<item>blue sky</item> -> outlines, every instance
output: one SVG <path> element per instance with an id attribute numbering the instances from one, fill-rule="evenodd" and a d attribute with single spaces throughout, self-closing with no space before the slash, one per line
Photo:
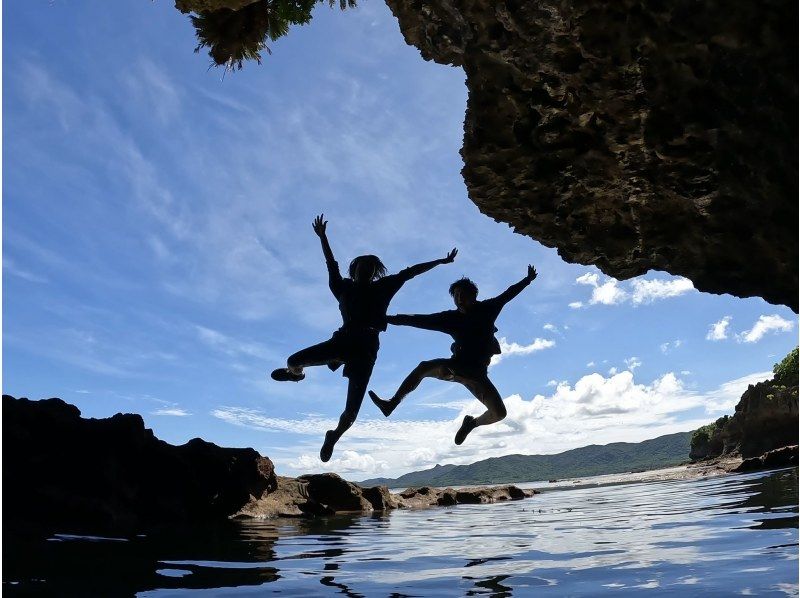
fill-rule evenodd
<path id="1" fill-rule="evenodd" d="M 194 54 L 194 28 L 168 1 L 68 2 L 43 0 L 3 4 L 3 392 L 33 398 L 57 396 L 77 405 L 87 417 L 105 417 L 121 411 L 139 413 L 159 437 L 177 444 L 198 436 L 227 446 L 252 446 L 275 461 L 279 472 L 288 475 L 332 469 L 352 479 L 401 473 L 441 463 L 462 463 L 509 453 L 551 453 L 588 444 L 639 440 L 696 427 L 732 410 L 746 383 L 758 381 L 797 343 L 797 318 L 789 309 L 757 300 L 698 293 L 688 281 L 659 272 L 619 283 L 592 268 L 564 263 L 555 252 L 480 214 L 466 196 L 459 153 L 466 96 L 463 71 L 426 62 L 405 42 L 386 5 L 372 0 L 345 14 L 318 6 L 313 22 L 271 45 L 274 54 L 223 79 L 204 53 Z M 377 253 L 392 271 L 460 249 L 457 261 L 412 281 L 396 297 L 389 312 L 427 312 L 451 308 L 447 285 L 467 273 L 486 298 L 521 278 L 528 263 L 536 264 L 539 277 L 497 320 L 506 353 L 490 372 L 510 411 L 506 422 L 476 431 L 461 448 L 451 442 L 463 414 L 481 412 L 462 387 L 428 380 L 386 421 L 367 398 L 357 424 L 341 441 L 326 467 L 316 457 L 324 433 L 343 408 L 346 379 L 317 367 L 299 385 L 272 383 L 267 374 L 295 350 L 328 338 L 340 322 L 311 220 L 324 211 L 332 245 L 341 265 L 360 253 Z M 370 387 L 387 395 L 419 360 L 448 355 L 449 337 L 405 328 L 388 329 Z"/>

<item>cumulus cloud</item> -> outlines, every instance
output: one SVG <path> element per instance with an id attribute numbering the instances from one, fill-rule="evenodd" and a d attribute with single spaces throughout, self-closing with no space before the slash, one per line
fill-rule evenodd
<path id="1" fill-rule="evenodd" d="M 792 330 L 795 322 L 787 320 L 776 314 L 772 315 L 761 315 L 751 329 L 743 332 L 736 337 L 741 341 L 748 343 L 752 343 L 757 342 L 770 332 L 786 332 Z"/>
<path id="2" fill-rule="evenodd" d="M 652 280 L 638 279 L 634 279 L 631 283 L 632 290 L 631 297 L 633 304 L 647 304 L 659 300 L 679 296 L 694 290 L 693 283 L 688 279 L 681 277 L 669 280 L 657 279 Z"/>
<path id="3" fill-rule="evenodd" d="M 728 328 L 731 320 L 731 316 L 725 316 L 711 325 L 707 334 L 706 335 L 706 340 L 717 341 L 728 338 Z"/>
<path id="4" fill-rule="evenodd" d="M 630 282 L 626 291 L 616 279 L 609 277 L 603 280 L 598 274 L 590 272 L 577 277 L 575 283 L 592 287 L 592 292 L 588 305 L 616 305 L 628 302 L 634 305 L 648 304 L 655 301 L 678 296 L 694 290 L 692 282 L 685 278 L 679 277 L 671 279 L 635 279 Z M 574 308 L 583 307 L 583 302 L 573 302 L 569 306 Z"/>
<path id="5" fill-rule="evenodd" d="M 515 342 L 509 343 L 505 337 L 501 337 L 499 341 L 502 354 L 492 356 L 490 366 L 495 365 L 505 358 L 512 355 L 525 355 L 555 346 L 555 341 L 548 339 L 537 338 L 531 343 L 527 345 L 521 345 Z"/>
<path id="6" fill-rule="evenodd" d="M 624 359 L 624 362 L 628 368 L 631 372 L 642 365 L 642 363 L 637 357 L 633 356 L 627 359 Z"/>
<path id="7" fill-rule="evenodd" d="M 605 282 L 601 283 L 598 275 L 594 273 L 586 273 L 576 279 L 576 283 L 593 287 L 592 294 L 588 304 L 597 304 L 612 305 L 620 303 L 626 300 L 629 295 L 618 286 L 618 281 L 612 278 L 607 279 Z"/>
<path id="8" fill-rule="evenodd" d="M 560 382 L 545 395 L 538 394 L 528 400 L 514 394 L 504 400 L 508 413 L 507 418 L 498 424 L 476 429 L 462 446 L 454 446 L 452 439 L 465 414 L 479 415 L 485 408 L 476 400 L 465 401 L 454 417 L 442 420 L 401 420 L 403 405 L 390 420 L 362 417 L 339 442 L 333 460 L 325 466 L 315 457 L 325 430 L 335 426 L 334 418 L 283 419 L 271 417 L 254 410 L 228 407 L 215 410 L 212 415 L 227 422 L 268 432 L 287 431 L 300 436 L 287 457 L 276 455 L 273 459 L 279 467 L 288 468 L 295 474 L 327 470 L 348 471 L 355 480 L 377 474 L 395 476 L 410 470 L 431 467 L 437 463 L 464 464 L 487 458 L 510 454 L 550 454 L 589 444 L 602 444 L 619 441 L 635 442 L 665 434 L 694 429 L 731 410 L 749 384 L 769 378 L 771 372 L 760 372 L 727 382 L 708 392 L 699 392 L 688 387 L 676 374 L 669 372 L 647 383 L 635 380 L 634 371 L 623 371 L 606 376 L 596 373 L 583 376 L 574 383 Z"/>
<path id="9" fill-rule="evenodd" d="M 325 471 L 365 474 L 376 474 L 384 472 L 388 469 L 388 465 L 385 461 L 377 460 L 370 454 L 362 454 L 353 450 L 343 450 L 340 456 L 332 458 L 328 463 L 322 463 L 317 456 L 306 454 L 300 455 L 298 459 L 291 464 L 292 469 L 314 473 Z"/>

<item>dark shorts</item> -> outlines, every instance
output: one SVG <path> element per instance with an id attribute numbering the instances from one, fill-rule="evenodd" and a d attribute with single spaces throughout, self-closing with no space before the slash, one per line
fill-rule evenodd
<path id="1" fill-rule="evenodd" d="M 335 332 L 330 340 L 334 347 L 335 354 L 340 358 L 340 362 L 329 364 L 330 369 L 335 370 L 344 364 L 343 376 L 348 377 L 352 374 L 370 374 L 377 358 L 379 346 L 379 332 L 375 330 L 354 330 L 340 329 Z"/>
<path id="2" fill-rule="evenodd" d="M 429 362 L 438 366 L 438 373 L 432 377 L 444 380 L 460 382 L 466 380 L 476 380 L 484 378 L 488 376 L 488 362 L 471 360 L 468 361 L 455 357 L 448 358 L 436 359 Z"/>

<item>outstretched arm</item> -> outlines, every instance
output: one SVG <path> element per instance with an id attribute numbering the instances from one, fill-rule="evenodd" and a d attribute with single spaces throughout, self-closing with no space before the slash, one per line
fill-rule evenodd
<path id="1" fill-rule="evenodd" d="M 529 265 L 528 268 L 527 275 L 520 281 L 512 285 L 498 296 L 488 301 L 497 303 L 499 309 L 502 309 L 502 307 L 518 295 L 536 278 L 537 273 L 533 265 Z"/>
<path id="2" fill-rule="evenodd" d="M 414 265 L 399 271 L 398 276 L 405 282 L 413 278 L 430 270 L 439 265 L 453 262 L 458 252 L 457 248 L 453 248 L 447 255 L 445 258 L 430 261 Z"/>
<path id="3" fill-rule="evenodd" d="M 313 229 L 320 239 L 329 275 L 329 287 L 337 300 L 341 291 L 342 281 L 342 277 L 337 263 L 334 258 L 326 233 L 327 221 L 323 220 L 325 214 L 320 214 L 314 220 L 312 226 Z"/>
<path id="4" fill-rule="evenodd" d="M 449 332 L 449 312 L 440 312 L 431 314 L 404 314 L 387 316 L 386 320 L 389 324 L 408 326 L 424 329 L 445 332 Z"/>

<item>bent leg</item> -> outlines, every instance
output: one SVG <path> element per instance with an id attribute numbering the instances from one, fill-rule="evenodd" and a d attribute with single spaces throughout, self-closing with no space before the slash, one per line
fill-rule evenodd
<path id="1" fill-rule="evenodd" d="M 455 437 L 455 444 L 462 444 L 471 431 L 479 426 L 492 424 L 502 420 L 506 417 L 507 411 L 497 390 L 485 374 L 475 377 L 460 377 L 456 380 L 465 386 L 488 410 L 476 418 L 468 415 L 464 417 L 462 424 Z"/>
<path id="2" fill-rule="evenodd" d="M 333 362 L 338 362 L 342 360 L 341 352 L 338 343 L 332 339 L 325 341 L 299 351 L 290 356 L 287 360 L 287 366 L 293 373 L 300 373 L 304 367 L 322 365 L 326 365 Z"/>
<path id="3" fill-rule="evenodd" d="M 424 378 L 428 377 L 432 377 L 445 380 L 452 379 L 452 374 L 447 366 L 449 359 L 435 359 L 433 360 L 423 361 L 417 365 L 407 377 L 403 381 L 390 401 L 398 404 L 409 394 L 416 389 Z"/>
<path id="4" fill-rule="evenodd" d="M 489 425 L 500 421 L 506 417 L 507 411 L 500 395 L 496 388 L 485 374 L 479 377 L 459 380 L 488 410 L 475 419 L 475 426 Z"/>
<path id="5" fill-rule="evenodd" d="M 416 389 L 422 380 L 427 377 L 433 377 L 445 380 L 452 380 L 452 372 L 448 366 L 449 359 L 433 359 L 435 360 L 424 361 L 417 365 L 407 377 L 403 381 L 398 389 L 390 400 L 381 400 L 375 392 L 369 391 L 370 398 L 387 418 L 400 403 L 404 397 Z"/>
<path id="6" fill-rule="evenodd" d="M 327 432 L 323 446 L 320 452 L 320 457 L 323 462 L 327 462 L 331 457 L 334 446 L 342 436 L 355 422 L 366 392 L 374 364 L 369 364 L 350 372 L 346 404 L 345 408 L 340 417 L 336 428 Z"/>

